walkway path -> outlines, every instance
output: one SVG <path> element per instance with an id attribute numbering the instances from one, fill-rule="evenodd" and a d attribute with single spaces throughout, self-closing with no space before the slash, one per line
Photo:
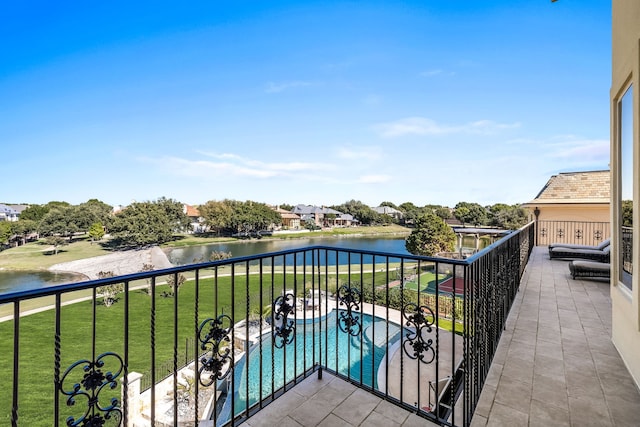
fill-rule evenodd
<path id="1" fill-rule="evenodd" d="M 567 261 L 549 260 L 547 247 L 536 247 L 523 278 L 519 292 L 510 314 L 473 420 L 472 426 L 624 426 L 637 426 L 640 419 L 640 394 L 621 358 L 611 341 L 611 307 L 609 283 L 604 281 L 570 279 Z"/>

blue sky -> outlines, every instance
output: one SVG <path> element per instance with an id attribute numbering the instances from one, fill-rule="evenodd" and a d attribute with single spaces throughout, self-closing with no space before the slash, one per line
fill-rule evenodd
<path id="1" fill-rule="evenodd" d="M 609 169 L 610 2 L 600 0 L 520 1 L 378 1 L 356 2 L 305 1 L 79 2 L 24 1 L 4 3 L 0 8 L 0 164 L 4 177 L 0 192 L 0 203 L 38 203 L 61 199 L 76 204 L 95 197 L 112 205 L 169 197 L 192 205 L 226 198 L 271 203 L 334 205 L 355 198 L 373 206 L 382 202 L 455 205 L 458 201 L 520 203 L 532 199 L 552 174 L 565 171 Z"/>

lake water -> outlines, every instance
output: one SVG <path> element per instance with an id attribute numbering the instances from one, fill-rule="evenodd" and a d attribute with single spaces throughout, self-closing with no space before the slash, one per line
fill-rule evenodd
<path id="1" fill-rule="evenodd" d="M 86 276 L 70 273 L 66 273 L 43 271 L 22 271 L 18 272 L 12 271 L 0 271 L 0 293 L 4 293 L 20 291 L 57 285 L 61 284 L 86 280 Z"/>
<path id="2" fill-rule="evenodd" d="M 231 252 L 233 257 L 240 257 L 307 247 L 320 245 L 334 247 L 338 249 L 350 249 L 393 253 L 403 255 L 408 255 L 405 245 L 405 239 L 397 237 L 391 238 L 369 237 L 325 237 L 321 238 L 311 238 L 280 240 L 258 240 L 224 243 L 178 248 L 173 249 L 168 255 L 170 262 L 176 265 L 182 265 L 209 260 L 211 254 L 215 251 Z"/>
<path id="3" fill-rule="evenodd" d="M 172 249 L 168 255 L 170 262 L 175 265 L 182 265 L 208 261 L 213 251 L 231 252 L 233 257 L 240 257 L 307 247 L 319 245 L 333 247 L 337 249 L 350 249 L 391 253 L 401 255 L 410 255 L 405 247 L 405 237 L 359 237 L 326 237 L 279 240 L 266 239 L 212 244 Z M 84 276 L 66 273 L 56 273 L 45 271 L 23 272 L 16 272 L 0 271 L 0 293 L 45 287 L 84 280 Z M 347 255 L 342 253 L 337 260 L 330 252 L 328 260 L 323 259 L 325 254 L 321 254 L 321 265 L 327 261 L 329 265 L 344 264 L 348 262 Z M 361 260 L 355 256 L 351 258 L 351 263 L 372 263 L 372 256 L 366 256 Z M 289 256 L 286 260 L 282 257 L 274 260 L 274 264 L 281 265 L 285 260 L 288 264 L 293 262 L 293 256 Z M 464 238 L 463 245 L 467 247 L 473 247 L 473 239 Z M 300 265 L 305 261 L 301 254 L 295 261 Z M 312 261 L 307 258 L 307 264 Z M 481 247 L 487 245 L 483 242 Z"/>

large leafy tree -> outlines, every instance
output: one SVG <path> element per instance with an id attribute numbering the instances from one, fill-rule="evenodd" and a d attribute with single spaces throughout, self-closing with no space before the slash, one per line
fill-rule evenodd
<path id="1" fill-rule="evenodd" d="M 172 240 L 174 233 L 181 231 L 188 225 L 189 220 L 183 211 L 182 203 L 169 199 L 162 198 L 155 201 L 137 202 L 132 204 L 117 214 L 114 219 L 111 230 L 111 234 L 115 245 L 122 247 L 141 247 L 156 244 L 160 244 Z"/>
<path id="2" fill-rule="evenodd" d="M 482 206 L 477 203 L 459 202 L 454 209 L 454 216 L 464 224 L 471 224 L 477 226 L 486 224 L 488 219 L 487 210 Z"/>
<path id="3" fill-rule="evenodd" d="M 451 228 L 445 223 L 443 219 L 433 213 L 426 213 L 417 217 L 415 223 L 415 228 L 407 238 L 405 244 L 406 250 L 415 255 L 419 255 L 432 256 L 440 252 L 449 252 L 454 250 L 456 238 L 455 234 Z"/>
<path id="4" fill-rule="evenodd" d="M 0 245 L 6 244 L 9 240 L 13 234 L 12 226 L 10 222 L 6 221 L 0 221 Z"/>
<path id="5" fill-rule="evenodd" d="M 47 214 L 42 219 L 39 224 L 38 230 L 41 235 L 48 236 L 59 235 L 59 236 L 72 238 L 75 233 L 81 231 L 86 231 L 79 228 L 77 223 L 76 212 L 77 208 L 67 204 L 68 205 L 58 205 L 54 208 L 51 208 Z"/>
<path id="6" fill-rule="evenodd" d="M 56 209 L 69 207 L 72 205 L 71 204 L 65 201 L 51 201 L 44 205 L 44 207 L 49 210 L 54 209 Z"/>
<path id="7" fill-rule="evenodd" d="M 20 217 L 21 220 L 31 220 L 37 222 L 41 221 L 48 212 L 49 211 L 49 207 L 41 205 L 35 204 L 29 206 L 21 212 Z"/>
<path id="8" fill-rule="evenodd" d="M 424 213 L 424 209 L 421 208 L 415 205 L 411 202 L 404 202 L 397 207 L 402 213 L 403 211 L 403 216 L 405 223 L 410 223 L 415 222 L 416 218 L 423 213 Z"/>
<path id="9" fill-rule="evenodd" d="M 281 224 L 281 216 L 266 204 L 252 201 L 247 201 L 243 202 L 228 200 L 226 202 L 230 205 L 232 212 L 231 219 L 229 225 L 229 230 L 233 232 L 243 232 L 256 231 L 268 229 L 275 225 Z"/>
<path id="10" fill-rule="evenodd" d="M 224 230 L 230 228 L 232 214 L 233 212 L 231 205 L 225 201 L 219 201 L 211 200 L 198 207 L 199 212 L 204 219 L 207 226 L 213 231 L 219 234 Z"/>
<path id="11" fill-rule="evenodd" d="M 382 222 L 380 215 L 367 205 L 360 201 L 352 199 L 340 205 L 331 207 L 338 211 L 352 215 L 356 219 L 363 225 L 367 225 Z"/>
<path id="12" fill-rule="evenodd" d="M 76 223 L 81 230 L 88 231 L 93 224 L 99 223 L 108 228 L 111 222 L 113 207 L 96 199 L 91 199 L 86 202 L 78 205 L 76 212 Z"/>
<path id="13" fill-rule="evenodd" d="M 22 241 L 22 244 L 25 244 L 27 239 L 30 234 L 37 232 L 38 228 L 38 224 L 35 220 L 25 219 L 20 218 L 18 221 L 13 223 L 12 226 L 14 234 L 20 237 Z"/>
<path id="14" fill-rule="evenodd" d="M 633 224 L 633 202 L 630 200 L 626 200 L 622 201 L 622 225 L 625 226 L 631 227 Z"/>
<path id="15" fill-rule="evenodd" d="M 438 206 L 434 208 L 434 213 L 438 216 L 444 220 L 450 219 L 453 216 L 450 209 L 447 207 L 442 206 Z"/>
<path id="16" fill-rule="evenodd" d="M 490 215 L 491 213 L 490 225 L 503 229 L 514 230 L 524 226 L 528 220 L 528 215 L 526 210 L 517 205 L 510 205 L 499 203 L 489 207 Z"/>
<path id="17" fill-rule="evenodd" d="M 58 254 L 60 246 L 68 245 L 68 241 L 62 237 L 51 235 L 53 236 L 49 236 L 45 239 L 45 243 L 52 246 L 53 248 L 53 254 L 56 255 Z"/>

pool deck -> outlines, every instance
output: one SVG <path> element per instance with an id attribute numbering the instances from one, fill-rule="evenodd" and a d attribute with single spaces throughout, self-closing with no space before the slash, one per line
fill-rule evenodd
<path id="1" fill-rule="evenodd" d="M 503 426 L 637 426 L 640 418 L 640 393 L 611 341 L 611 307 L 608 282 L 570 279 L 567 261 L 549 260 L 546 247 L 536 247 L 522 279 L 520 289 L 508 318 L 506 329 L 503 334 L 472 422 L 472 427 Z M 266 426 L 427 426 L 436 425 L 325 372 L 321 381 L 314 375 L 309 377 L 242 424 L 249 427 Z"/>

